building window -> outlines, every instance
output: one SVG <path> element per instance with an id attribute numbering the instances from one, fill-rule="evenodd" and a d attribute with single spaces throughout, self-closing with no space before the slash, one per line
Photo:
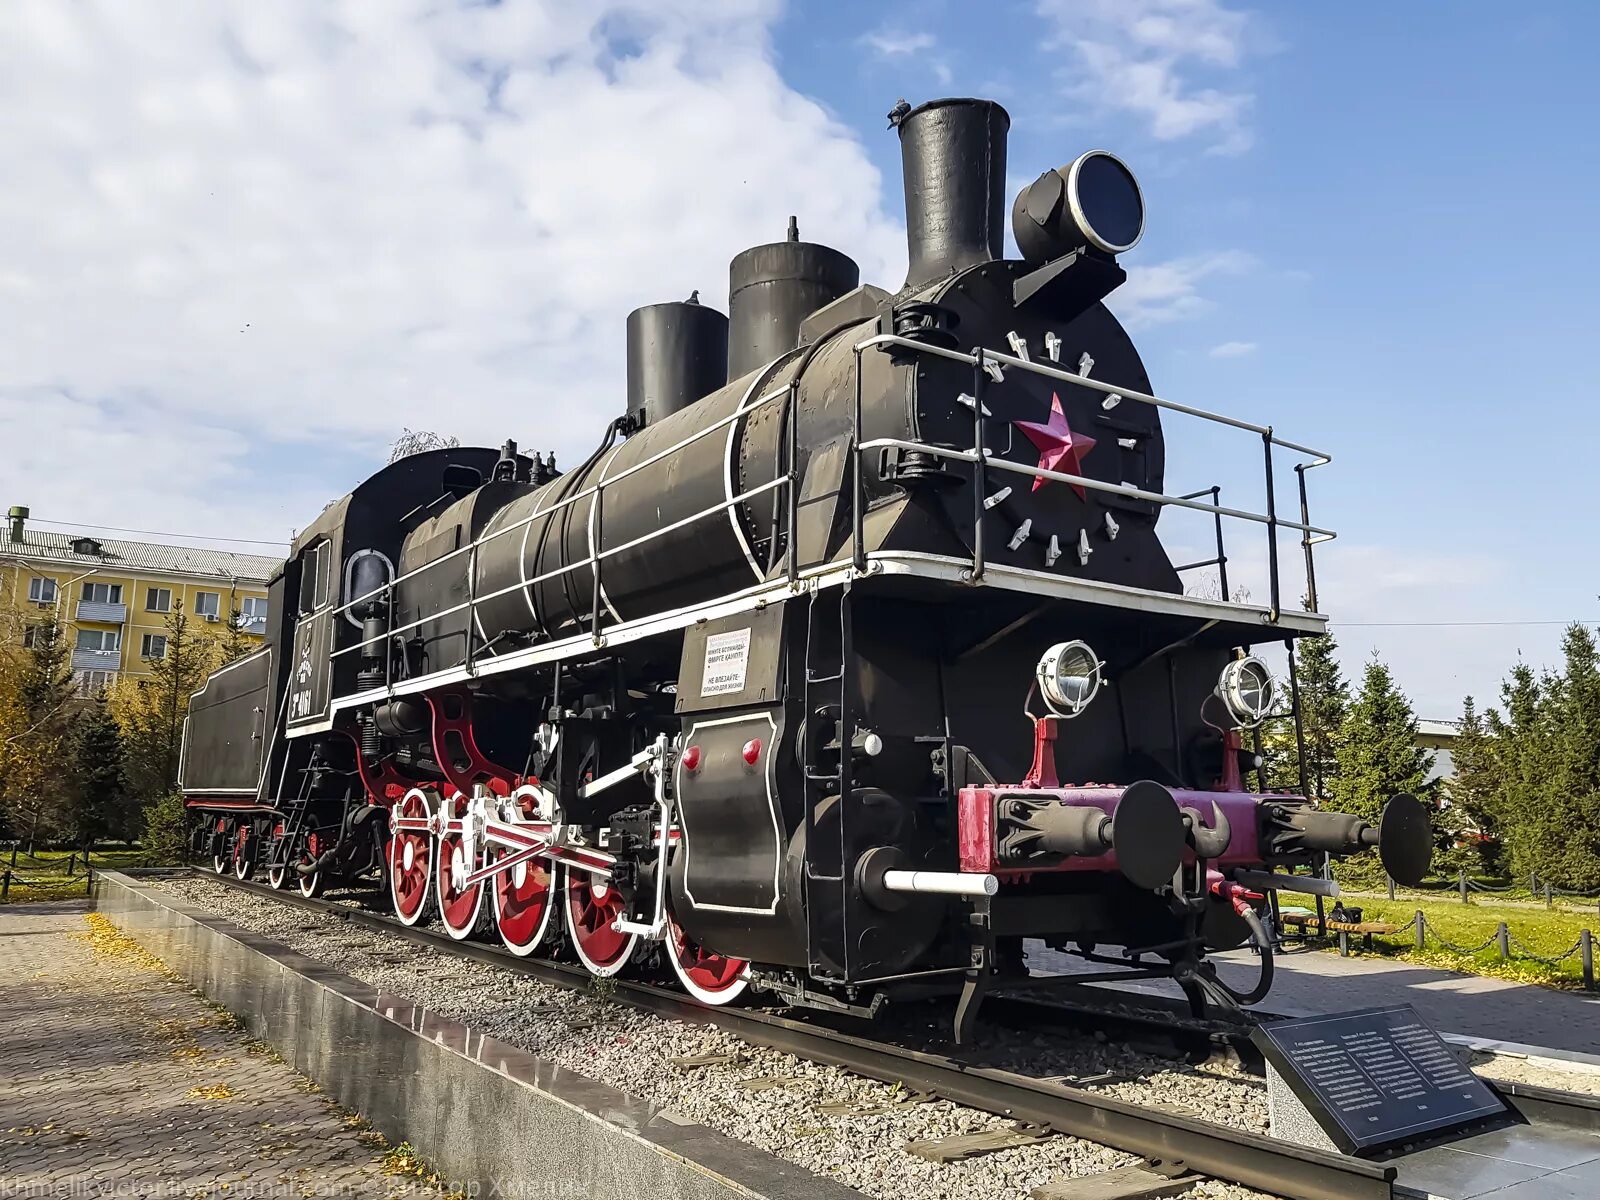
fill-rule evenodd
<path id="1" fill-rule="evenodd" d="M 57 587 L 56 582 L 53 578 L 39 577 L 32 577 L 29 584 L 29 601 L 41 603 L 55 603 L 57 595 Z"/>
<path id="2" fill-rule="evenodd" d="M 202 591 L 196 593 L 194 613 L 198 616 L 216 619 L 220 614 L 220 593 Z"/>
<path id="3" fill-rule="evenodd" d="M 82 594 L 82 601 L 96 603 L 121 604 L 122 600 L 122 585 L 99 582 L 87 582 L 83 585 Z"/>
<path id="4" fill-rule="evenodd" d="M 172 605 L 172 590 L 167 588 L 149 587 L 146 593 L 145 610 L 149 612 L 164 613 L 170 613 Z"/>
<path id="5" fill-rule="evenodd" d="M 48 645 L 51 640 L 51 631 L 53 627 L 49 625 L 27 625 L 23 633 L 23 645 L 25 649 L 31 649 Z"/>
<path id="6" fill-rule="evenodd" d="M 241 625 L 246 626 L 260 625 L 264 627 L 267 619 L 268 609 L 268 601 L 266 597 L 246 597 L 241 600 L 240 619 Z"/>
<path id="7" fill-rule="evenodd" d="M 111 630 L 79 629 L 76 636 L 76 648 L 80 650 L 103 651 L 117 651 L 120 647 L 120 631 Z"/>
<path id="8" fill-rule="evenodd" d="M 114 681 L 116 675 L 114 671 L 94 669 L 77 672 L 77 691 L 79 696 L 86 698 L 92 697 L 100 693 Z"/>
<path id="9" fill-rule="evenodd" d="M 152 660 L 165 658 L 167 649 L 167 637 L 162 634 L 147 634 L 142 635 L 140 655 L 143 659 Z"/>

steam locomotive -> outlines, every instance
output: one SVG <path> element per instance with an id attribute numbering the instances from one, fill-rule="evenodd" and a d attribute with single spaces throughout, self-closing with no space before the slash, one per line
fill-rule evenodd
<path id="1" fill-rule="evenodd" d="M 627 317 L 627 406 L 575 469 L 505 446 L 432 450 L 393 462 L 330 506 L 299 536 L 271 587 L 271 629 L 264 649 L 215 673 L 190 702 L 181 772 L 198 852 L 223 870 L 313 895 L 330 884 L 377 879 L 405 924 L 436 920 L 455 938 L 497 937 L 516 954 L 571 953 L 597 977 L 656 964 L 707 1005 L 749 996 L 864 1013 L 902 995 L 957 994 L 956 1033 L 969 1038 L 985 990 L 1027 980 L 1027 939 L 1182 986 L 1194 1005 L 1254 1000 L 1221 985 L 1205 956 L 1256 934 L 1279 891 L 1327 891 L 1317 867 L 1375 845 L 1394 878 L 1412 883 L 1427 869 L 1432 833 L 1422 804 L 1396 796 L 1376 827 L 1299 795 L 1263 792 L 1264 764 L 1242 735 L 1281 708 L 1270 672 L 1250 648 L 1321 632 L 1324 616 L 1279 607 L 1278 533 L 1288 528 L 1310 549 L 1329 535 L 1306 516 L 1303 471 L 1327 458 L 1264 429 L 1155 397 L 1133 341 L 1101 301 L 1126 279 L 1117 258 L 1141 240 L 1145 210 L 1138 180 L 1117 156 L 1092 150 L 1023 187 L 1010 210 L 1019 259 L 1002 255 L 1008 113 L 988 100 L 947 98 L 889 114 L 902 146 L 910 270 L 898 291 L 862 284 L 854 261 L 797 233 L 732 259 L 728 316 L 692 300 L 641 307 Z M 1273 592 L 1267 605 L 1187 595 L 1156 526 L 1172 506 L 1266 527 Z M 1165 493 L 1164 415 L 1175 412 L 1242 430 L 1265 448 L 1267 512 Z M 1298 464 L 1301 520 L 1277 513 L 1272 463 L 1287 454 Z"/>

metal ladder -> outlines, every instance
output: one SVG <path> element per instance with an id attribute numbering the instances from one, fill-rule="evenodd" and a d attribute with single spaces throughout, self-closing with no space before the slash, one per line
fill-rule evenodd
<path id="1" fill-rule="evenodd" d="M 853 734 L 850 706 L 850 588 L 848 583 L 835 588 L 811 592 L 807 603 L 802 688 L 803 737 L 801 763 L 804 782 L 803 802 L 807 851 L 804 871 L 808 940 L 808 962 L 813 976 L 836 979 L 849 973 L 849 942 L 843 922 L 850 891 L 845 866 L 847 843 L 846 824 L 851 802 L 850 747 Z M 817 804 L 834 794 L 839 797 L 832 838 L 819 839 L 815 822 Z M 836 616 L 838 623 L 837 645 L 819 644 L 819 622 Z M 832 742 L 825 744 L 818 727 L 832 724 L 837 732 Z M 829 924 L 820 919 L 824 912 L 841 915 L 838 924 Z M 831 770 L 823 761 L 836 744 L 837 753 Z M 815 902 L 832 891 L 838 902 L 826 905 Z"/>

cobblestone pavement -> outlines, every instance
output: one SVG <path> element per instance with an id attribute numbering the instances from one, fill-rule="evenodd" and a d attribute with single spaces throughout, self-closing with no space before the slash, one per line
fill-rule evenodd
<path id="1" fill-rule="evenodd" d="M 1461 974 L 1376 956 L 1342 958 L 1334 952 L 1295 952 L 1277 957 L 1275 981 L 1262 1009 L 1294 1016 L 1395 1004 L 1410 1004 L 1441 1032 L 1600 1055 L 1600 994 L 1562 991 L 1488 977 Z M 1224 979 L 1239 989 L 1254 985 L 1259 961 L 1247 950 L 1215 956 Z M 1072 973 L 1088 969 L 1081 959 L 1048 950 L 1031 942 L 1028 962 L 1037 971 Z M 1175 997 L 1180 994 L 1174 985 L 1162 983 L 1120 985 Z"/>
<path id="2" fill-rule="evenodd" d="M 79 902 L 11 905 L 0 913 L 0 1197 L 328 1197 L 359 1198 L 440 1196 L 439 1189 L 392 1170 L 406 1161 L 260 1044 Z"/>

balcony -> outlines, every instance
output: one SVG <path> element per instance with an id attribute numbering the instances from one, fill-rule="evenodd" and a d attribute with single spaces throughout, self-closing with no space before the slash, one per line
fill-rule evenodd
<path id="1" fill-rule="evenodd" d="M 103 650 L 73 649 L 70 668 L 74 671 L 97 670 L 116 670 L 120 667 L 121 650 Z"/>
<path id="2" fill-rule="evenodd" d="M 109 603 L 80 600 L 76 605 L 75 620 L 79 622 L 97 622 L 117 624 L 124 624 L 127 619 L 127 606 L 122 603 Z"/>

